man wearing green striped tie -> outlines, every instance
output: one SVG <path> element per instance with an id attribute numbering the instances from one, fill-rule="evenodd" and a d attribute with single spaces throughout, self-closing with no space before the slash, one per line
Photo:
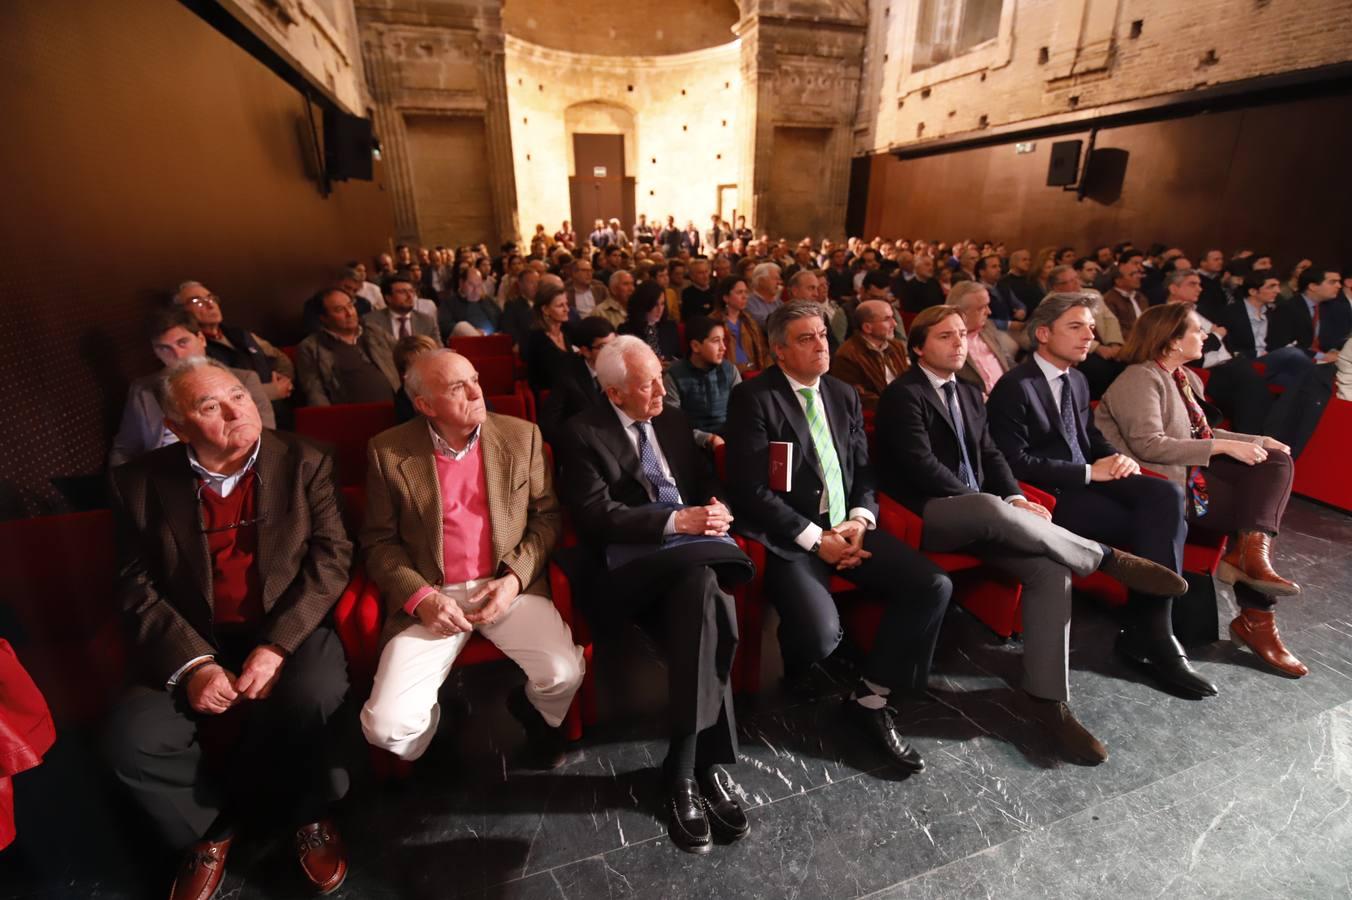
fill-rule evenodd
<path id="1" fill-rule="evenodd" d="M 737 530 L 766 545 L 765 590 L 781 617 L 779 636 L 787 679 L 800 680 L 823 665 L 837 672 L 847 667 L 838 650 L 845 636 L 828 584 L 833 576 L 841 576 L 885 601 L 886 608 L 872 647 L 845 707 L 852 721 L 882 746 L 897 765 L 908 771 L 921 771 L 925 762 L 896 728 L 896 705 L 903 694 L 925 690 L 937 636 L 953 588 L 947 576 L 934 564 L 896 538 L 876 528 L 877 505 L 858 390 L 826 374 L 830 364 L 827 329 L 820 304 L 792 300 L 770 314 L 767 323 L 769 342 L 778 365 L 733 389 L 725 431 L 729 490 L 737 516 Z M 788 477 L 771 480 L 772 457 Z"/>

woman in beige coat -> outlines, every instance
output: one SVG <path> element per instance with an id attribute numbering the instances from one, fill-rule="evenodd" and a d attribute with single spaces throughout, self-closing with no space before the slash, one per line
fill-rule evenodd
<path id="1" fill-rule="evenodd" d="M 1202 380 L 1185 364 L 1201 357 L 1204 337 L 1199 319 L 1190 304 L 1171 304 L 1149 308 L 1137 321 L 1119 358 L 1128 365 L 1103 396 L 1094 418 L 1106 439 L 1146 468 L 1157 471 L 1185 488 L 1189 526 L 1234 536 L 1231 550 L 1221 562 L 1217 576 L 1235 586 L 1241 613 L 1230 624 L 1231 635 L 1284 675 L 1300 678 L 1309 671 L 1283 644 L 1275 624 L 1276 598 L 1300 593 L 1299 586 L 1274 572 L 1268 554 L 1290 496 L 1294 474 L 1289 448 L 1274 438 L 1212 429 L 1202 412 Z"/>

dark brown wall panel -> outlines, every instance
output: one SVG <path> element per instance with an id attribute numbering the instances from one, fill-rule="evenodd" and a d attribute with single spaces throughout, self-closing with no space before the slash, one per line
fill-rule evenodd
<path id="1" fill-rule="evenodd" d="M 1119 182 L 1098 183 L 1081 202 L 1074 191 L 1045 186 L 1052 139 L 1038 139 L 1034 153 L 1016 154 L 1013 143 L 905 161 L 883 154 L 872 159 L 866 235 L 993 239 L 1033 249 L 1070 243 L 1078 248 L 1130 239 L 1141 245 L 1158 240 L 1195 254 L 1213 244 L 1230 251 L 1243 245 L 1274 254 L 1282 267 L 1307 254 L 1339 264 L 1352 260 L 1352 180 L 1347 173 L 1348 148 L 1352 147 L 1352 97 L 1341 95 L 1104 130 L 1097 135 L 1096 149 L 1125 153 L 1125 173 Z M 1087 137 L 1087 133 L 1054 140 Z"/>
<path id="2" fill-rule="evenodd" d="M 325 199 L 306 172 L 301 96 L 175 0 L 101 4 L 71 0 L 20 0 L 0 5 L 0 104 L 7 132 L 0 145 L 5 201 L 0 226 L 0 423 L 0 518 L 61 509 L 49 477 L 99 471 L 130 378 L 158 367 L 140 331 L 144 316 L 157 296 L 187 277 L 203 280 L 223 298 L 228 319 L 286 343 L 298 338 L 301 301 L 344 259 L 381 251 L 393 229 L 391 206 L 379 181 L 342 183 Z"/>

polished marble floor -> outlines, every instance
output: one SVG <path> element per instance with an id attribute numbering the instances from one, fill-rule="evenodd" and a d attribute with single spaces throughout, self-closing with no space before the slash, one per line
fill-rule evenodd
<path id="1" fill-rule="evenodd" d="M 905 779 L 841 721 L 838 696 L 803 703 L 773 690 L 739 702 L 743 760 L 732 770 L 753 820 L 750 838 L 701 858 L 681 854 L 666 840 L 653 768 L 665 750 L 660 715 L 662 672 L 639 652 L 604 657 L 599 671 L 608 715 L 556 774 L 513 771 L 509 759 L 521 737 L 501 701 L 518 676 L 510 666 L 482 667 L 459 676 L 458 694 L 467 700 L 411 780 L 393 787 L 360 786 L 340 817 L 351 850 L 352 874 L 336 898 L 644 897 L 1053 897 L 1348 897 L 1352 889 L 1352 518 L 1296 500 L 1278 544 L 1279 569 L 1304 584 L 1303 597 L 1283 604 L 1279 620 L 1288 643 L 1312 670 L 1297 682 L 1270 674 L 1226 639 L 1193 654 L 1201 670 L 1221 686 L 1221 696 L 1200 702 L 1175 698 L 1147 684 L 1111 654 L 1112 618 L 1090 602 L 1077 603 L 1072 656 L 1073 709 L 1111 748 L 1111 760 L 1096 769 L 1059 763 L 1039 734 L 1013 711 L 1008 685 L 1020 669 L 1018 644 L 1000 644 L 970 618 L 955 611 L 946 625 L 930 703 L 904 708 L 904 729 L 920 746 L 930 767 Z M 17 779 L 22 843 L 0 855 L 0 897 L 110 898 L 163 896 L 168 864 L 105 778 L 80 736 L 66 736 L 42 768 Z M 236 845 L 224 898 L 306 897 L 281 837 L 257 835 Z M 1222 635 L 1229 599 L 1221 595 Z"/>

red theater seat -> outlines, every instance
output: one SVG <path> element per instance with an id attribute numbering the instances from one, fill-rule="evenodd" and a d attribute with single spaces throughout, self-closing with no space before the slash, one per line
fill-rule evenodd
<path id="1" fill-rule="evenodd" d="M 1295 464 L 1294 492 L 1352 514 L 1352 469 L 1348 462 L 1348 455 L 1352 450 L 1352 400 L 1345 400 L 1334 397 L 1329 402 L 1314 433 Z"/>
<path id="2" fill-rule="evenodd" d="M 298 408 L 295 412 L 297 434 L 334 446 L 338 484 L 343 485 L 360 485 L 365 481 L 367 444 L 370 438 L 395 425 L 394 404 L 387 403 L 353 404 Z"/>
<path id="3" fill-rule="evenodd" d="M 480 386 L 486 395 L 501 395 L 513 393 L 516 389 L 515 379 L 516 363 L 511 355 L 477 357 L 472 360 L 478 373 Z"/>
<path id="4" fill-rule="evenodd" d="M 510 334 L 503 333 L 481 336 L 453 336 L 449 339 L 448 346 L 465 356 L 476 360 L 483 357 L 502 356 L 511 357 L 513 350 L 513 340 Z"/>

